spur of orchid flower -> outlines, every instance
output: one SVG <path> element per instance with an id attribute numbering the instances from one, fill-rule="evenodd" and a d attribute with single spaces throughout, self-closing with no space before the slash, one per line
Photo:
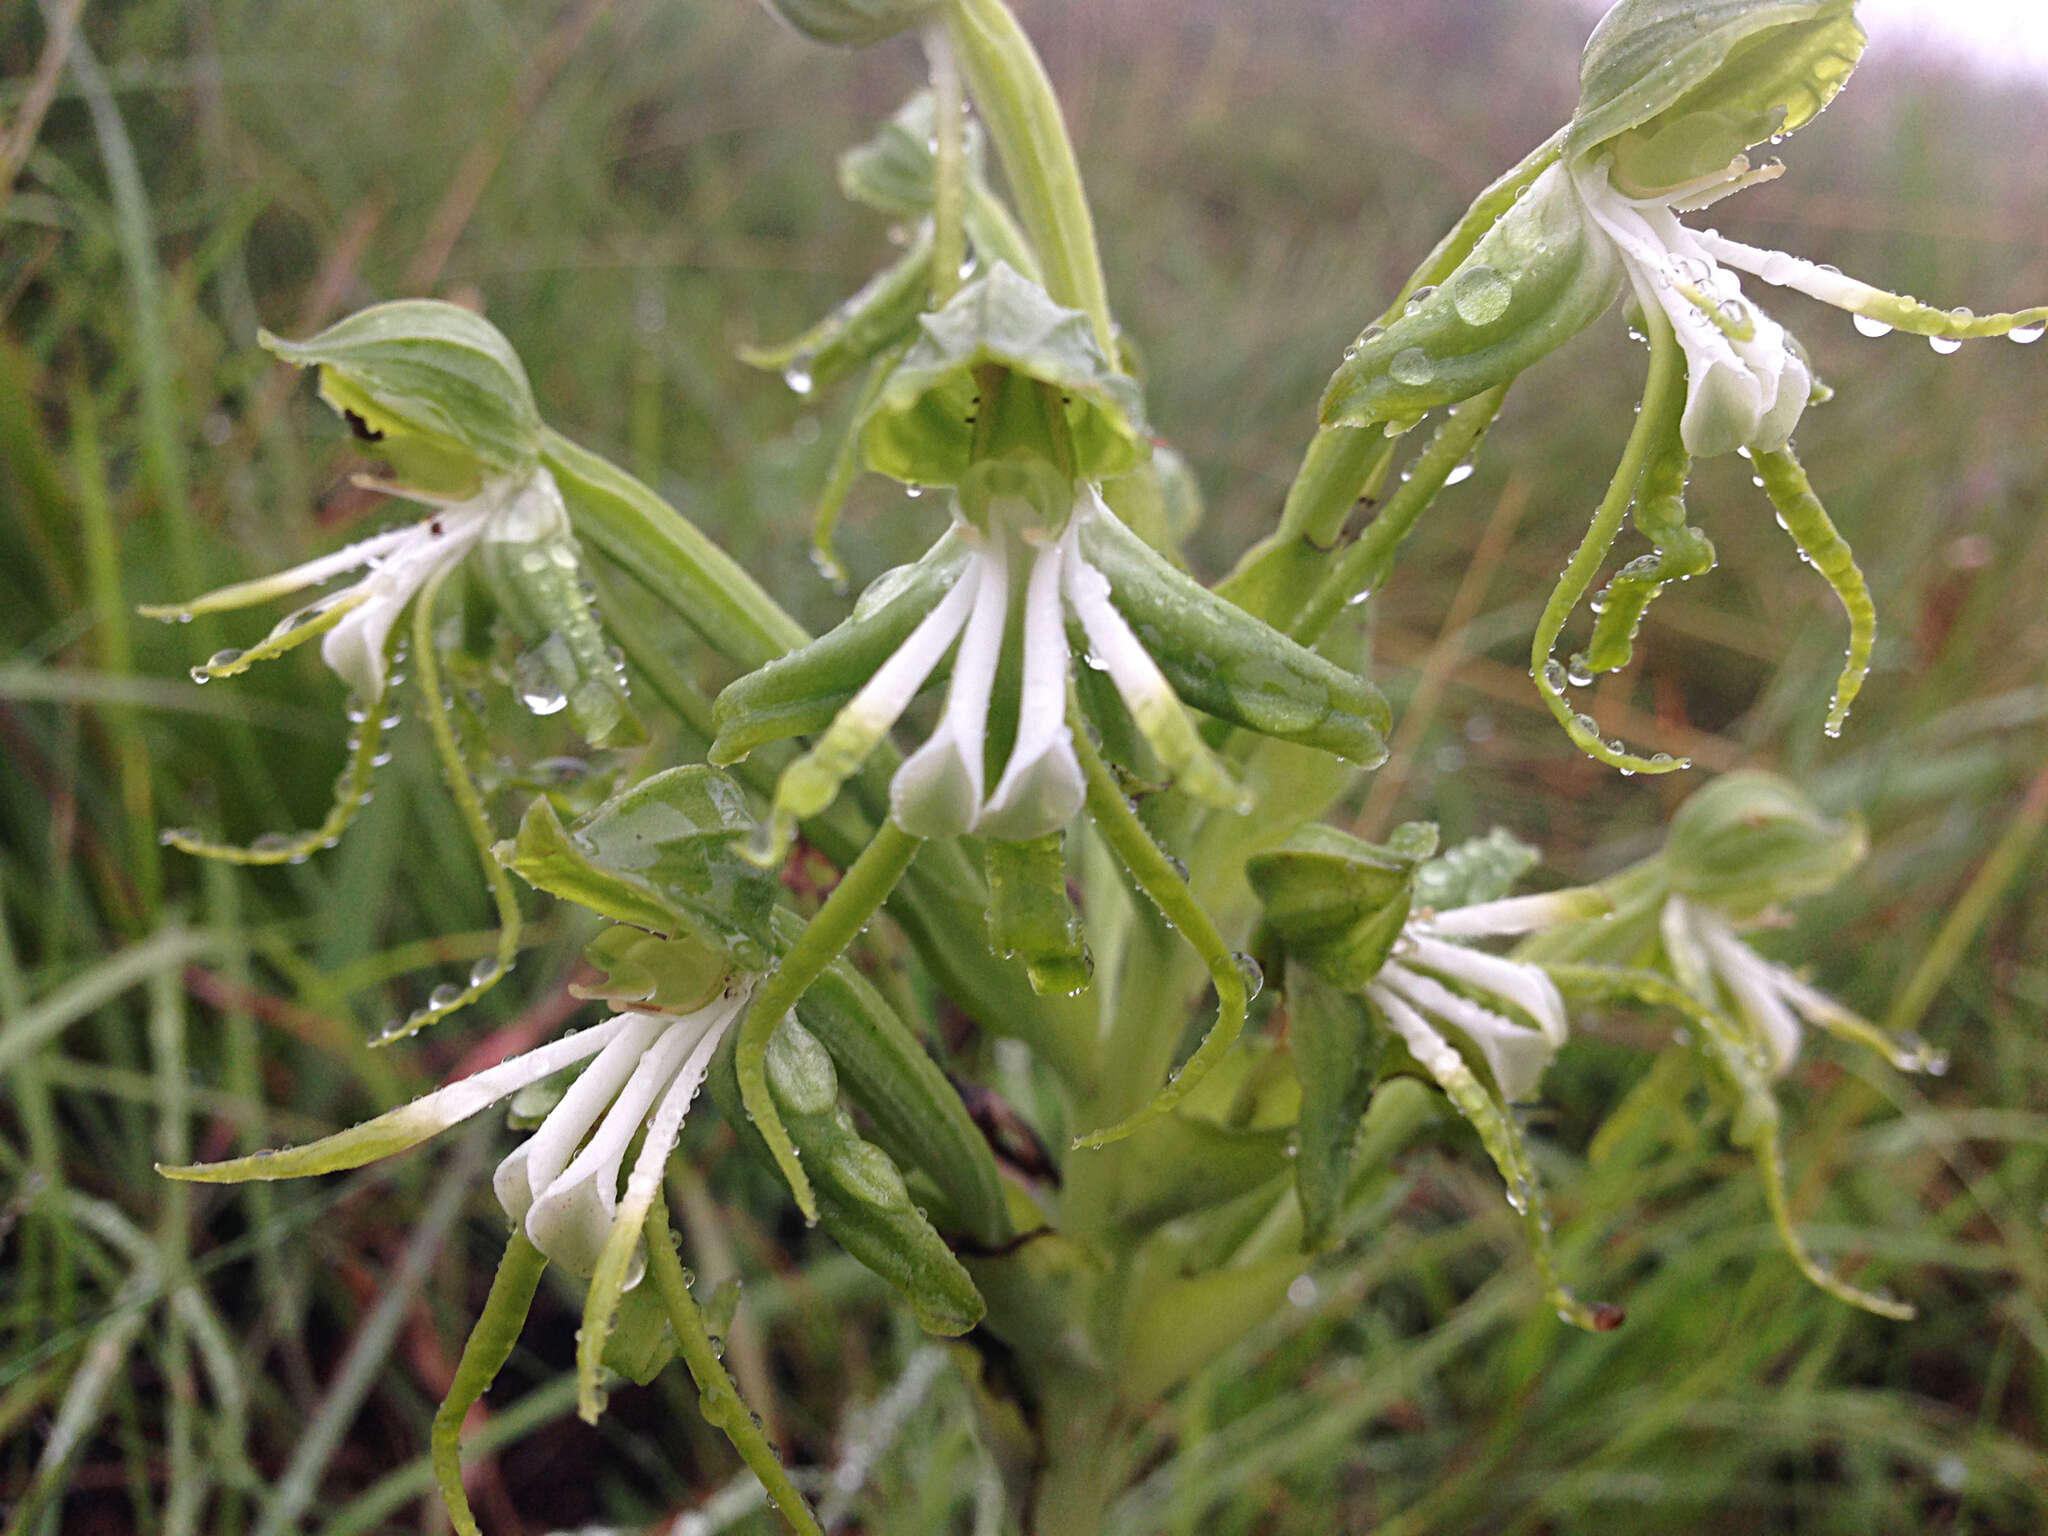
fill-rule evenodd
<path id="1" fill-rule="evenodd" d="M 1837 735 L 1867 672 L 1875 633 L 1875 609 L 1849 546 L 1825 512 L 1789 444 L 1807 406 L 1829 397 L 1795 338 L 1743 291 L 1744 274 L 1850 311 L 1862 333 L 1918 332 L 1945 353 L 1978 336 L 2036 342 L 2048 327 L 2048 307 L 1981 316 L 1892 294 L 1820 265 L 1690 226 L 1680 217 L 1783 172 L 1782 164 L 1752 165 L 1748 152 L 1812 122 L 1848 80 L 1866 43 L 1851 0 L 1729 0 L 1706 7 L 1684 0 L 1623 0 L 1598 25 L 1585 50 L 1580 103 L 1571 124 L 1485 192 L 1390 311 L 1349 349 L 1322 403 L 1326 429 L 1404 431 L 1429 411 L 1498 389 L 1608 311 L 1617 293 L 1629 293 L 1653 353 L 1645 398 L 1615 480 L 1537 626 L 1531 664 L 1540 693 L 1569 736 L 1591 755 L 1630 772 L 1668 772 L 1685 764 L 1667 756 L 1641 757 L 1599 737 L 1591 718 L 1572 709 L 1566 690 L 1627 664 L 1644 611 L 1667 585 L 1713 568 L 1713 544 L 1686 520 L 1684 489 L 1691 458 L 1743 452 L 1793 540 L 1833 588 L 1851 622 L 1848 652 L 1825 723 Z M 1553 654 L 1572 612 L 1591 589 L 1629 514 L 1654 550 L 1626 562 L 1595 601 L 1591 640 L 1568 661 Z"/>
<path id="2" fill-rule="evenodd" d="M 1383 759 L 1387 706 L 1370 684 L 1272 630 L 1198 584 L 1136 536 L 1111 509 L 1103 485 L 1143 464 L 1150 447 L 1133 382 L 1107 364 L 1083 314 L 1055 306 L 1039 286 L 1000 262 L 920 324 L 920 336 L 879 390 L 861 429 L 868 465 L 913 485 L 952 487 L 952 525 L 921 561 L 879 578 L 841 627 L 730 685 L 716 702 L 713 763 L 732 763 L 766 742 L 816 732 L 818 741 L 780 777 L 764 857 L 785 847 L 799 819 L 824 810 L 951 656 L 947 698 L 936 728 L 890 778 L 890 818 L 920 838 L 971 833 L 1014 843 L 1061 831 L 1081 809 L 1085 791 L 1072 733 L 1077 720 L 1120 708 L 1162 775 L 1205 802 L 1235 807 L 1241 794 L 1189 711 L 1371 765 Z"/>

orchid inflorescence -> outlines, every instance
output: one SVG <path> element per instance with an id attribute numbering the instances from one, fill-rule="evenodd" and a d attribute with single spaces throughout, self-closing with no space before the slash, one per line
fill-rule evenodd
<path id="1" fill-rule="evenodd" d="M 1939 1069 L 1752 948 L 1744 930 L 1845 877 L 1865 840 L 1778 779 L 1729 774 L 1686 803 L 1662 852 L 1596 886 L 1515 896 L 1538 856 L 1502 832 L 1439 853 L 1433 824 L 1365 843 L 1323 820 L 1386 754 L 1389 707 L 1361 670 L 1348 611 L 1483 436 L 1509 382 L 1629 293 L 1651 351 L 1649 385 L 1619 473 L 1539 623 L 1531 663 L 1548 706 L 1584 750 L 1631 773 L 1680 767 L 1603 741 L 1566 690 L 1621 665 L 1656 593 L 1715 563 L 1683 500 L 1692 459 L 1739 451 L 1852 617 L 1852 643 L 1828 726 L 1838 730 L 1868 667 L 1872 614 L 1859 572 L 1791 452 L 1791 432 L 1823 391 L 1795 339 L 1742 292 L 1739 271 L 1931 338 L 2039 337 L 2048 309 L 1984 317 L 1929 308 L 1680 218 L 1777 171 L 1746 154 L 1807 124 L 1842 87 L 1864 44 L 1848 0 L 1748 4 L 1623 0 L 1593 34 L 1573 122 L 1488 191 L 1334 373 L 1319 432 L 1276 528 L 1214 589 L 1185 571 L 1176 544 L 1192 521 L 1186 467 L 1146 421 L 1142 384 L 1111 320 L 1086 205 L 1043 70 L 1000 0 L 773 0 L 800 31 L 842 45 L 922 27 L 933 82 L 841 166 L 849 195 L 908 224 L 903 255 L 804 336 L 745 353 L 805 395 L 864 376 L 815 521 L 828 574 L 831 528 L 858 473 L 877 472 L 945 507 L 925 555 L 874 580 L 841 623 L 814 639 L 655 493 L 544 427 L 517 353 L 481 316 L 426 300 L 379 305 L 277 354 L 319 371 L 323 396 L 395 471 L 375 487 L 428 505 L 426 519 L 156 614 L 170 619 L 239 608 L 364 573 L 193 672 L 223 678 L 317 638 L 362 718 L 334 812 L 316 832 L 237 848 L 178 832 L 178 847 L 247 864 L 294 861 L 337 839 L 366 793 L 406 642 L 428 730 L 499 901 L 498 954 L 403 1023 L 399 1033 L 466 1006 L 510 969 L 522 932 L 511 876 L 603 919 L 573 989 L 608 1016 L 307 1146 L 165 1172 L 204 1181 L 287 1178 L 364 1165 L 505 1102 L 528 1135 L 499 1163 L 493 1186 L 514 1235 L 435 1432 L 435 1467 L 460 1529 L 475 1530 L 460 1488 L 459 1423 L 505 1359 L 545 1265 L 586 1282 L 578 1401 L 595 1418 L 610 1375 L 644 1379 L 680 1351 L 716 1417 L 798 1530 L 815 1529 L 804 1500 L 734 1396 L 668 1240 L 662 1184 L 700 1090 L 744 1149 L 778 1169 L 802 1211 L 899 1292 L 927 1330 L 998 1339 L 1021 1402 L 1092 1383 L 1115 1404 L 1119 1371 L 1161 1395 L 1245 1334 L 1361 1210 L 1363 1124 L 1401 1083 L 1428 1085 L 1473 1129 L 1522 1217 L 1546 1297 L 1567 1323 L 1612 1329 L 1621 1310 L 1579 1302 L 1562 1282 L 1521 1111 L 1570 1040 L 1571 1007 L 1651 1006 L 1679 1016 L 1704 1074 L 1734 1102 L 1731 1136 L 1755 1154 L 1784 1244 L 1815 1282 L 1871 1311 L 1908 1309 L 1834 1277 L 1807 1254 L 1788 1213 L 1772 1087 L 1795 1063 L 1803 1019 L 1914 1070 Z M 565 712 L 594 748 L 643 747 L 625 662 L 680 721 L 645 754 L 613 759 L 624 787 L 593 809 L 542 790 L 502 841 L 466 761 L 441 673 L 464 641 L 435 615 L 446 582 L 461 581 L 520 654 L 506 678 L 534 714 Z M 1066 1185 L 996 1151 L 906 1014 L 940 995 L 983 1032 L 1028 1045 Z M 1629 516 L 1654 547 L 1610 579 L 1584 652 L 1552 654 Z M 1436 409 L 1453 408 L 1359 539 L 1341 539 L 1355 501 L 1385 479 L 1400 436 Z M 656 636 L 586 584 L 615 569 L 673 610 Z M 886 988 L 869 979 L 897 957 L 861 934 L 886 910 L 915 958 Z M 673 651 L 693 631 L 730 680 L 712 701 Z M 1146 1309 L 1115 1288 L 1165 1273 L 1156 1326 L 1090 1328 Z M 888 739 L 939 681 L 944 694 L 906 757 Z M 844 871 L 816 900 L 798 841 Z M 1253 1016 L 1262 972 L 1282 978 L 1274 1015 Z M 1002 161 L 1015 212 L 986 177 L 986 152 Z"/>

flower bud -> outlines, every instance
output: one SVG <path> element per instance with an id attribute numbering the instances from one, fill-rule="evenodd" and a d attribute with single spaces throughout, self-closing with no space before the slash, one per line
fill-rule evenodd
<path id="1" fill-rule="evenodd" d="M 1739 920 L 1772 905 L 1831 889 L 1867 852 L 1867 835 L 1859 818 L 1830 819 L 1788 781 L 1764 772 L 1746 771 L 1727 774 L 1693 795 L 1674 817 L 1664 853 L 1671 889 Z"/>
<path id="2" fill-rule="evenodd" d="M 765 7 L 801 34 L 814 41 L 837 46 L 860 47 L 879 42 L 920 22 L 939 8 L 932 0 L 761 0 Z"/>
<path id="3" fill-rule="evenodd" d="M 470 494 L 486 479 L 529 474 L 538 463 L 542 425 L 523 365 L 507 339 L 483 317 L 452 304 L 427 300 L 402 300 L 369 307 L 300 343 L 259 332 L 261 345 L 293 366 L 320 368 L 320 393 L 393 467 L 408 486 L 452 495 Z"/>
<path id="4" fill-rule="evenodd" d="M 1849 0 L 1621 0 L 1596 27 L 1583 54 L 1581 98 L 1571 128 L 1567 154 L 1576 158 L 1603 149 L 1613 153 L 1613 181 L 1634 195 L 1645 196 L 1711 175 L 1755 145 L 1791 134 L 1816 116 L 1839 92 L 1860 59 L 1866 40 Z"/>

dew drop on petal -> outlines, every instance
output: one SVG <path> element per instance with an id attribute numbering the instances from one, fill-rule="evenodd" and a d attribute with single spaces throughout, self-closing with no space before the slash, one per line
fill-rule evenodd
<path id="1" fill-rule="evenodd" d="M 439 1010 L 453 1007 L 462 995 L 463 989 L 453 983 L 442 983 L 434 988 L 428 998 L 428 1009 Z"/>
<path id="2" fill-rule="evenodd" d="M 2007 333 L 2010 341 L 2022 345 L 2031 345 L 2039 341 L 2048 330 L 2048 325 L 2038 323 L 2016 327 Z"/>
<path id="3" fill-rule="evenodd" d="M 1938 336 L 1928 337 L 1928 344 L 1933 351 L 1941 355 L 1951 355 L 1960 350 L 1963 342 L 1958 338 Z"/>
<path id="4" fill-rule="evenodd" d="M 1852 317 L 1855 328 L 1863 336 L 1875 339 L 1889 335 L 1894 328 L 1891 324 L 1866 314 L 1857 314 Z"/>

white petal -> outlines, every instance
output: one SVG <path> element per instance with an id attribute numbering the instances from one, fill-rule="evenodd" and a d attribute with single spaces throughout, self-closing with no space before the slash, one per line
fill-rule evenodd
<path id="1" fill-rule="evenodd" d="M 637 1061 L 668 1021 L 656 1015 L 626 1012 L 612 1019 L 611 1037 L 595 1061 L 580 1074 L 527 1140 L 501 1161 L 493 1177 L 494 1192 L 511 1220 L 524 1220 L 536 1194 L 560 1174 L 602 1112 L 629 1077 Z"/>
<path id="2" fill-rule="evenodd" d="M 225 587 L 183 604 L 153 605 L 143 611 L 156 617 L 181 617 L 246 607 L 313 586 L 382 558 L 415 536 L 417 529 L 410 526 L 387 531 L 273 575 Z"/>
<path id="3" fill-rule="evenodd" d="M 1003 649 L 1009 602 L 1007 558 L 998 542 L 974 554 L 969 566 L 977 573 L 972 612 L 967 619 L 953 667 L 944 714 L 932 737 L 897 770 L 890 787 L 891 817 L 904 831 L 923 837 L 950 836 L 970 830 L 981 805 L 984 783 L 988 707 Z"/>
<path id="4" fill-rule="evenodd" d="M 982 575 L 980 563 L 969 559 L 956 582 L 837 715 L 813 752 L 837 760 L 850 758 L 855 767 L 898 720 L 959 635 L 973 607 Z"/>
<path id="5" fill-rule="evenodd" d="M 1441 1085 L 1459 1075 L 1469 1075 L 1470 1069 L 1453 1046 L 1405 1001 L 1382 985 L 1372 984 L 1365 993 L 1377 1006 L 1421 1066 Z"/>
<path id="6" fill-rule="evenodd" d="M 1023 629 L 1024 652 L 1017 733 L 1006 768 L 976 823 L 975 831 L 1015 842 L 1043 836 L 1069 825 L 1085 800 L 1085 781 L 1074 751 L 1066 710 L 1070 657 L 1061 602 L 1062 571 L 1070 553 L 1066 539 L 1036 554 L 1027 588 Z"/>
<path id="7" fill-rule="evenodd" d="M 1556 1052 L 1554 1046 L 1542 1033 L 1517 1024 L 1457 994 L 1433 978 L 1390 962 L 1381 969 L 1379 983 L 1401 994 L 1407 1001 L 1457 1030 L 1484 1057 L 1504 1099 L 1517 1102 L 1533 1097 L 1542 1073 Z"/>
<path id="8" fill-rule="evenodd" d="M 1568 1035 L 1568 1020 L 1561 994 L 1547 975 L 1539 968 L 1421 934 L 1407 934 L 1404 959 L 1482 992 L 1490 993 L 1517 1006 L 1536 1020 L 1550 1046 L 1561 1047 Z"/>
<path id="9" fill-rule="evenodd" d="M 1696 911 L 1684 898 L 1673 896 L 1667 900 L 1659 916 L 1660 936 L 1674 975 L 1682 988 L 1704 1007 L 1718 1009 L 1721 1003 L 1714 984 L 1711 961 L 1697 934 Z"/>
<path id="10" fill-rule="evenodd" d="M 490 514 L 472 503 L 440 513 L 407 531 L 407 538 L 392 548 L 361 586 L 367 598 L 322 639 L 322 658 L 362 699 L 374 699 L 382 695 L 386 674 L 386 656 L 391 629 L 420 589 L 436 576 L 459 562 L 479 540 Z"/>
<path id="11" fill-rule="evenodd" d="M 1767 1050 L 1773 1074 L 1782 1076 L 1796 1059 L 1803 1035 L 1797 1020 L 1782 995 L 1773 967 L 1749 948 L 1718 915 L 1701 910 L 1695 912 L 1695 928 L 1718 976 L 1742 1016 Z"/>
<path id="12" fill-rule="evenodd" d="M 1587 887 L 1563 891 L 1510 898 L 1435 912 L 1417 921 L 1418 930 L 1446 937 L 1474 937 L 1527 934 L 1571 921 L 1607 915 L 1613 911 L 1612 901 L 1603 894 Z"/>
<path id="13" fill-rule="evenodd" d="M 630 1143 L 683 1064 L 702 1031 L 693 1018 L 671 1022 L 634 1065 L 630 1076 L 581 1150 L 559 1174 L 537 1193 L 523 1223 L 529 1239 L 552 1261 L 579 1275 L 588 1276 L 595 1267 L 616 1210 L 620 1169 Z"/>
<path id="14" fill-rule="evenodd" d="M 542 466 L 524 481 L 508 481 L 489 488 L 478 499 L 487 511 L 486 538 L 493 542 L 528 544 L 570 533 L 571 525 L 567 509 L 554 477 Z"/>
<path id="15" fill-rule="evenodd" d="M 1718 260 L 1762 278 L 1765 282 L 1790 288 L 1844 310 L 1861 313 L 1881 302 L 1894 302 L 1889 294 L 1868 284 L 1784 252 L 1755 247 L 1722 236 L 1712 231 L 1701 231 L 1696 238 Z"/>

